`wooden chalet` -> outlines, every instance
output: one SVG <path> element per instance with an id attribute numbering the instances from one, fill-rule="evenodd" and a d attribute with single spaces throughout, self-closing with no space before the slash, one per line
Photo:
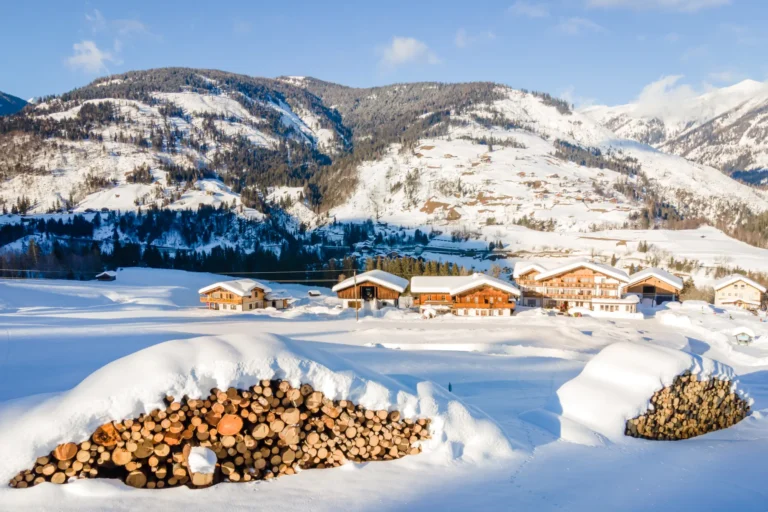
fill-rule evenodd
<path id="1" fill-rule="evenodd" d="M 290 298 L 272 292 L 269 287 L 251 279 L 243 279 L 239 280 L 225 281 L 215 283 L 199 290 L 200 301 L 206 304 L 209 310 L 247 311 L 272 307 L 279 309 L 285 309 L 288 305 Z"/>
<path id="2" fill-rule="evenodd" d="M 332 289 L 342 301 L 344 308 L 356 308 L 389 306 L 398 307 L 400 298 L 408 286 L 408 280 L 381 270 L 371 270 L 343 280 L 335 285 Z"/>
<path id="3" fill-rule="evenodd" d="M 638 297 L 642 303 L 653 306 L 662 304 L 664 302 L 678 301 L 680 293 L 683 288 L 683 280 L 680 278 L 664 270 L 656 268 L 647 268 L 631 275 L 629 281 L 624 288 L 624 292 L 627 296 L 634 295 Z"/>
<path id="4" fill-rule="evenodd" d="M 469 276 L 421 276 L 413 277 L 411 281 L 411 293 L 415 296 L 413 305 L 418 308 L 425 314 L 441 312 L 449 312 L 459 316 L 511 316 L 515 308 L 516 301 L 521 292 L 511 283 L 479 272 Z"/>
<path id="5" fill-rule="evenodd" d="M 629 276 L 622 270 L 606 265 L 587 260 L 579 260 L 553 269 L 548 269 L 536 263 L 520 262 L 515 266 L 514 278 L 522 293 L 522 303 L 526 306 L 558 309 L 562 311 L 567 311 L 573 308 L 580 308 L 608 313 L 635 313 L 639 301 L 637 297 L 624 297 L 621 289 L 629 283 Z"/>
<path id="6" fill-rule="evenodd" d="M 714 284 L 715 294 L 715 305 L 720 307 L 727 306 L 733 306 L 752 311 L 757 311 L 764 307 L 764 296 L 766 292 L 766 287 L 755 281 L 743 275 L 735 274 L 726 277 Z"/>
<path id="7" fill-rule="evenodd" d="M 95 279 L 99 281 L 115 281 L 117 276 L 116 272 L 114 271 L 105 271 L 95 276 Z"/>

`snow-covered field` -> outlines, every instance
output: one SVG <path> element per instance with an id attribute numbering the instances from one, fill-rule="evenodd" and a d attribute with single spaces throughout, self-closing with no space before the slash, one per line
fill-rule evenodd
<path id="1" fill-rule="evenodd" d="M 341 311 L 328 289 L 321 297 L 308 298 L 306 286 L 269 284 L 299 299 L 292 310 L 229 314 L 201 309 L 196 289 L 219 280 L 220 276 L 163 270 L 127 269 L 119 272 L 116 282 L 0 281 L 0 476 L 5 481 L 58 442 L 78 438 L 101 421 L 151 407 L 169 388 L 186 392 L 275 375 L 300 380 L 311 379 L 328 394 L 346 395 L 378 407 L 396 406 L 409 415 L 428 414 L 436 418 L 432 439 L 420 455 L 384 463 L 354 464 L 251 484 L 222 484 L 209 489 L 135 490 L 108 480 L 81 481 L 63 486 L 46 484 L 22 491 L 0 486 L 0 510 L 193 510 L 223 507 L 232 510 L 582 510 L 765 510 L 765 462 L 768 452 L 768 324 L 757 317 L 697 303 L 674 304 L 647 312 L 643 320 L 568 318 L 525 309 L 511 318 L 440 318 L 424 321 L 417 313 L 388 309 L 367 313 L 357 322 L 352 311 Z M 600 352 L 602 364 L 629 365 L 661 387 L 669 372 L 687 368 L 720 375 L 734 373 L 753 403 L 753 414 L 734 428 L 679 442 L 656 442 L 602 435 L 599 430 L 616 425 L 622 418 L 594 417 L 601 407 L 581 407 L 575 379 Z M 756 342 L 745 348 L 733 340 L 737 327 L 753 331 Z M 594 391 L 582 400 L 611 397 Z M 579 379 L 594 378 L 594 368 Z"/>

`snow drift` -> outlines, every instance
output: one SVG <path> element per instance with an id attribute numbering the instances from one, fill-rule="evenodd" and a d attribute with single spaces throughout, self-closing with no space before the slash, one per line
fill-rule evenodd
<path id="1" fill-rule="evenodd" d="M 685 352 L 659 346 L 627 342 L 622 342 L 608 346 L 590 361 L 578 376 L 562 385 L 545 409 L 532 411 L 523 415 L 526 419 L 566 440 L 580 444 L 599 445 L 609 441 L 620 442 L 627 439 L 624 434 L 627 420 L 643 414 L 649 409 L 651 398 L 655 392 L 672 384 L 677 376 L 689 372 L 702 380 L 713 378 L 732 381 L 735 388 L 735 374 L 732 368 L 716 361 Z"/>
<path id="2" fill-rule="evenodd" d="M 296 341 L 270 334 L 257 334 L 253 336 L 238 335 L 218 336 L 169 341 L 140 351 L 113 362 L 93 373 L 71 391 L 43 399 L 28 399 L 20 403 L 10 403 L 0 410 L 0 428 L 4 433 L 3 457 L 0 461 L 0 480 L 11 478 L 15 472 L 33 463 L 36 457 L 49 451 L 61 442 L 84 440 L 102 423 L 137 416 L 163 406 L 165 395 L 199 397 L 208 396 L 211 388 L 245 388 L 262 379 L 285 379 L 295 386 L 306 383 L 333 399 L 349 399 L 369 409 L 398 409 L 403 417 L 432 417 L 432 438 L 422 446 L 431 461 L 444 462 L 459 460 L 472 463 L 512 457 L 512 448 L 499 427 L 482 413 L 469 409 L 440 387 L 428 382 L 420 382 L 410 386 L 371 371 L 328 353 L 310 343 Z"/>

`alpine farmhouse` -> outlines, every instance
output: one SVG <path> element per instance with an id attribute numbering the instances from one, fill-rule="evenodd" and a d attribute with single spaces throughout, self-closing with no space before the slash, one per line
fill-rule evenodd
<path id="1" fill-rule="evenodd" d="M 714 285 L 715 293 L 715 306 L 734 306 L 753 311 L 757 311 L 762 307 L 766 291 L 766 287 L 751 279 L 739 274 L 735 274 L 726 277 L 720 280 Z"/>
<path id="2" fill-rule="evenodd" d="M 358 308 L 369 307 L 375 309 L 384 306 L 398 307 L 401 296 L 408 286 L 408 280 L 381 270 L 371 270 L 346 279 L 333 286 L 332 290 L 341 299 L 344 308 Z"/>
<path id="3" fill-rule="evenodd" d="M 208 308 L 214 310 L 247 311 L 272 307 L 279 309 L 285 309 L 289 303 L 289 298 L 274 294 L 268 286 L 250 279 L 235 280 L 218 282 L 200 289 L 199 293 L 201 302 L 206 304 Z"/>
<path id="4" fill-rule="evenodd" d="M 414 296 L 414 306 L 418 306 L 422 314 L 428 314 L 442 312 L 449 312 L 459 316 L 511 316 L 515 308 L 516 301 L 520 294 L 519 289 L 509 282 L 480 273 L 476 273 L 468 276 L 418 276 L 411 279 L 410 291 Z"/>

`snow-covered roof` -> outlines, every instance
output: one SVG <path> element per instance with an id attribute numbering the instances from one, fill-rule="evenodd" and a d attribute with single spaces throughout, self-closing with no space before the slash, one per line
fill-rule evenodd
<path id="1" fill-rule="evenodd" d="M 520 277 L 533 270 L 540 272 L 545 272 L 548 270 L 541 265 L 537 263 L 525 261 L 520 261 L 515 264 L 513 273 L 513 277 L 516 279 Z"/>
<path id="2" fill-rule="evenodd" d="M 502 290 L 517 296 L 521 294 L 518 288 L 511 283 L 482 273 L 477 273 L 467 276 L 419 276 L 411 278 L 411 292 L 416 293 L 443 293 L 451 295 L 455 295 L 482 285 L 487 285 Z"/>
<path id="3" fill-rule="evenodd" d="M 732 274 L 718 281 L 714 284 L 714 288 L 716 291 L 721 289 L 729 285 L 737 282 L 742 281 L 759 290 L 763 293 L 767 292 L 766 291 L 766 287 L 755 281 L 745 276 L 738 274 Z"/>
<path id="4" fill-rule="evenodd" d="M 403 293 L 408 286 L 408 280 L 381 270 L 372 270 L 344 280 L 332 287 L 332 291 L 336 292 L 354 286 L 356 281 L 358 285 L 366 282 L 370 282 L 398 292 Z"/>
<path id="5" fill-rule="evenodd" d="M 561 266 L 539 274 L 536 278 L 537 282 L 543 280 L 583 267 L 616 279 L 625 283 L 629 281 L 629 277 L 626 272 L 611 266 L 587 260 L 580 260 Z"/>
<path id="6" fill-rule="evenodd" d="M 650 277 L 654 277 L 674 287 L 679 290 L 682 290 L 683 286 L 683 280 L 680 278 L 664 270 L 656 268 L 648 268 L 631 275 L 627 284 L 630 285 L 640 282 Z"/>
<path id="7" fill-rule="evenodd" d="M 100 272 L 97 276 L 96 274 L 96 278 L 104 276 L 111 277 L 116 277 L 116 272 L 112 271 L 105 271 L 101 273 Z"/>
<path id="8" fill-rule="evenodd" d="M 223 281 L 215 283 L 200 289 L 198 293 L 203 294 L 208 293 L 218 288 L 222 288 L 230 292 L 242 297 L 250 295 L 254 289 L 261 289 L 266 293 L 271 292 L 271 289 L 265 285 L 256 281 L 249 279 L 241 279 L 239 280 Z"/>

